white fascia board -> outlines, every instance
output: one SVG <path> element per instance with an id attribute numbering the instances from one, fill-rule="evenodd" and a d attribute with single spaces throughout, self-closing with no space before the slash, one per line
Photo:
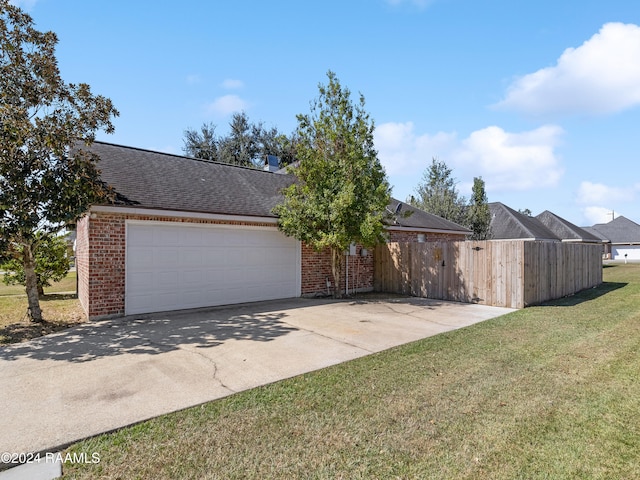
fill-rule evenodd
<path id="1" fill-rule="evenodd" d="M 106 206 L 92 206 L 88 213 L 111 213 L 137 215 L 200 219 L 205 220 L 232 221 L 277 224 L 277 218 L 271 217 L 219 214 L 196 212 L 150 209 L 130 207 Z"/>

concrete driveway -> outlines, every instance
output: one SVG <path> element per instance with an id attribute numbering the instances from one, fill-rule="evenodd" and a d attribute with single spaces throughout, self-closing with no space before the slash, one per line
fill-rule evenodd
<path id="1" fill-rule="evenodd" d="M 223 397 L 244 390 L 363 356 L 443 332 L 463 327 L 507 313 L 511 309 L 409 298 L 377 300 L 365 295 L 364 299 L 339 301 L 312 299 L 294 299 L 172 313 L 141 315 L 87 324 L 59 333 L 20 344 L 0 347 L 0 452 L 23 452 L 54 451 L 74 441 L 167 413 Z"/>

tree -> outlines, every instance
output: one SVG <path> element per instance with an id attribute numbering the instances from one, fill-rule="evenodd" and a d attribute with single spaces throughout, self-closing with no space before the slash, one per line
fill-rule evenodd
<path id="1" fill-rule="evenodd" d="M 295 134 L 289 137 L 281 133 L 274 126 L 270 129 L 264 128 L 262 121 L 256 124 L 251 122 L 246 114 L 242 112 L 233 115 L 229 125 L 230 129 L 229 136 L 216 136 L 216 126 L 212 123 L 204 123 L 199 130 L 188 129 L 184 131 L 184 145 L 183 150 L 186 155 L 196 158 L 258 168 L 262 167 L 266 156 L 273 155 L 279 158 L 282 167 L 295 161 L 295 148 L 297 141 Z"/>
<path id="2" fill-rule="evenodd" d="M 465 198 L 460 196 L 456 188 L 456 181 L 452 176 L 452 170 L 443 162 L 433 157 L 430 167 L 424 172 L 422 181 L 418 186 L 416 190 L 417 197 L 411 196 L 409 201 L 412 205 L 425 211 L 464 226 L 466 219 L 466 202 Z"/>
<path id="3" fill-rule="evenodd" d="M 523 215 L 528 217 L 532 217 L 532 213 L 530 209 L 526 208 L 524 209 L 519 209 L 518 212 Z"/>
<path id="4" fill-rule="evenodd" d="M 38 232 L 50 234 L 75 221 L 94 202 L 109 199 L 110 191 L 100 182 L 96 166 L 97 156 L 83 149 L 93 141 L 97 130 L 104 128 L 108 134 L 114 130 L 110 119 L 118 114 L 110 100 L 101 96 L 94 96 L 87 84 L 67 84 L 61 78 L 55 55 L 56 35 L 52 32 L 41 32 L 35 29 L 32 18 L 6 0 L 0 0 L 0 230 L 2 262 L 12 256 L 20 260 L 24 268 L 26 289 L 31 320 L 43 321 L 39 302 L 34 258 L 38 242 Z"/>
<path id="5" fill-rule="evenodd" d="M 35 272 L 37 277 L 37 286 L 39 295 L 44 295 L 44 287 L 50 287 L 52 282 L 57 282 L 63 279 L 69 271 L 70 265 L 69 257 L 67 255 L 67 243 L 63 237 L 54 235 L 40 231 L 35 234 L 34 253 Z M 18 284 L 22 285 L 26 285 L 24 265 L 20 260 L 23 246 L 15 245 L 18 254 L 3 264 L 0 268 L 5 271 L 3 280 L 5 284 L 10 285 Z"/>
<path id="6" fill-rule="evenodd" d="M 472 194 L 466 212 L 466 224 L 472 231 L 471 240 L 486 240 L 490 238 L 491 234 L 490 228 L 491 220 L 491 216 L 485 191 L 485 184 L 481 177 L 474 177 L 474 181 L 472 189 Z"/>
<path id="7" fill-rule="evenodd" d="M 215 134 L 216 126 L 212 123 L 203 123 L 200 131 L 186 129 L 184 132 L 184 144 L 183 151 L 189 156 L 210 161 L 218 161 L 218 145 L 219 141 Z"/>
<path id="8" fill-rule="evenodd" d="M 374 124 L 365 110 L 364 96 L 360 95 L 359 102 L 354 104 L 349 90 L 341 86 L 335 74 L 328 71 L 329 85 L 319 84 L 319 96 L 311 104 L 311 114 L 297 116 L 298 123 L 297 134 L 299 141 L 296 152 L 299 164 L 295 171 L 298 181 L 284 190 L 284 201 L 273 210 L 278 216 L 278 226 L 281 231 L 310 245 L 318 251 L 329 249 L 331 253 L 334 296 L 341 296 L 340 279 L 344 253 L 353 241 L 368 247 L 383 240 L 385 211 L 390 199 L 390 188 L 373 143 Z"/>
<path id="9" fill-rule="evenodd" d="M 230 134 L 219 142 L 219 161 L 244 166 L 256 166 L 260 165 L 263 159 L 260 159 L 260 136 L 262 132 L 262 124 L 252 124 L 245 112 L 233 114 L 230 124 Z"/>

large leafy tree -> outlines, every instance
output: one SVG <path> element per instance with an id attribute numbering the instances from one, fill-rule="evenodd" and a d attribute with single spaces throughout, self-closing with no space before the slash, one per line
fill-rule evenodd
<path id="1" fill-rule="evenodd" d="M 491 236 L 491 216 L 488 204 L 487 196 L 485 190 L 485 184 L 481 177 L 474 177 L 474 181 L 472 189 L 472 194 L 466 212 L 467 219 L 466 224 L 472 231 L 471 240 L 488 240 Z"/>
<path id="2" fill-rule="evenodd" d="M 278 225 L 284 233 L 307 243 L 319 251 L 328 248 L 331 252 L 334 295 L 341 296 L 340 273 L 343 263 L 345 251 L 353 241 L 369 246 L 383 240 L 386 207 L 390 200 L 390 188 L 373 143 L 374 124 L 365 110 L 365 101 L 361 94 L 358 103 L 352 102 L 349 89 L 342 87 L 334 72 L 328 71 L 328 85 L 319 84 L 319 96 L 311 103 L 311 113 L 297 116 L 298 123 L 297 134 L 299 141 L 296 153 L 300 164 L 295 170 L 298 181 L 284 190 L 284 201 L 273 210 L 279 216 Z"/>
<path id="3" fill-rule="evenodd" d="M 262 122 L 252 123 L 245 112 L 233 114 L 229 125 L 230 133 L 225 136 L 217 136 L 216 131 L 217 126 L 212 123 L 203 123 L 200 130 L 190 129 L 185 130 L 183 140 L 184 144 L 183 149 L 186 155 L 209 161 L 215 161 L 251 167 L 262 167 L 266 156 L 273 155 L 279 158 L 282 166 L 292 163 L 295 159 L 295 148 L 297 141 L 295 134 L 290 136 L 280 133 L 276 127 L 266 128 Z"/>
<path id="4" fill-rule="evenodd" d="M 183 151 L 189 156 L 209 161 L 218 161 L 219 140 L 215 133 L 216 129 L 216 125 L 204 122 L 199 130 L 188 129 L 184 131 L 184 144 Z"/>
<path id="5" fill-rule="evenodd" d="M 262 124 L 255 125 L 250 122 L 246 114 L 242 112 L 233 115 L 230 124 L 230 134 L 219 142 L 219 157 L 220 161 L 227 163 L 245 166 L 256 166 L 261 163 L 260 156 L 260 139 L 262 131 Z"/>
<path id="6" fill-rule="evenodd" d="M 409 200 L 411 204 L 425 211 L 459 224 L 464 226 L 466 219 L 466 199 L 458 193 L 456 186 L 456 181 L 452 174 L 452 170 L 443 162 L 434 157 L 431 164 L 424 173 L 423 177 L 416 190 L 416 196 L 412 196 Z"/>
<path id="7" fill-rule="evenodd" d="M 44 295 L 44 287 L 50 287 L 52 282 L 57 282 L 63 279 L 69 271 L 70 265 L 70 260 L 67 255 L 68 251 L 68 246 L 64 237 L 39 231 L 35 236 L 37 244 L 34 254 L 35 271 L 37 278 L 38 295 Z M 12 256 L 9 260 L 0 266 L 5 273 L 3 280 L 5 284 L 10 285 L 20 284 L 26 286 L 24 264 L 21 260 L 22 255 L 19 250 L 16 255 Z M 25 247 L 17 246 L 16 248 L 20 250 Z"/>
<path id="8" fill-rule="evenodd" d="M 0 253 L 5 259 L 11 255 L 23 263 L 30 315 L 33 321 L 43 321 L 38 297 L 37 278 L 35 270 L 35 257 L 40 242 L 38 232 L 52 233 L 73 222 L 95 201 L 106 198 L 109 193 L 99 180 L 96 168 L 96 157 L 83 148 L 94 140 L 95 132 L 103 127 L 109 133 L 113 132 L 112 118 L 118 114 L 109 99 L 91 94 L 88 84 L 68 84 L 62 80 L 55 55 L 56 35 L 52 32 L 41 32 L 35 29 L 32 18 L 6 0 L 0 0 L 0 240 Z"/>

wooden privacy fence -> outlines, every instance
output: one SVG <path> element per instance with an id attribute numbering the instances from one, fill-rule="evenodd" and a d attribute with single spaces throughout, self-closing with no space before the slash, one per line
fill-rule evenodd
<path id="1" fill-rule="evenodd" d="M 444 241 L 421 243 L 391 243 L 378 245 L 375 250 L 374 281 L 374 291 L 405 294 L 422 297 L 513 308 L 519 308 L 566 296 L 602 283 L 602 247 L 598 245 L 514 240 L 510 241 Z"/>

